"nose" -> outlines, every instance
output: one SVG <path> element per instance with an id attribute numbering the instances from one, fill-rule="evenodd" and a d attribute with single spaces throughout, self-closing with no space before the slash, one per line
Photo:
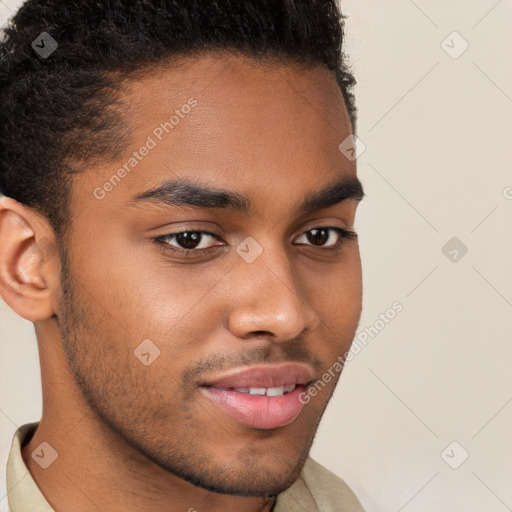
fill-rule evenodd
<path id="1" fill-rule="evenodd" d="M 273 342 L 283 342 L 295 339 L 315 329 L 321 320 L 309 302 L 311 295 L 307 296 L 298 276 L 291 265 L 289 258 L 284 250 L 267 245 L 262 254 L 250 264 L 241 259 L 231 273 L 231 284 L 238 291 L 232 295 L 233 300 L 228 319 L 228 325 L 232 334 L 242 339 L 265 335 Z"/>

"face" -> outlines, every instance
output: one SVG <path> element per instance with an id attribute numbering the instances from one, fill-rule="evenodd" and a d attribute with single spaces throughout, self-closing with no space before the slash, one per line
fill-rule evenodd
<path id="1" fill-rule="evenodd" d="M 258 65 L 247 59 L 206 56 L 123 85 L 123 100 L 127 107 L 126 124 L 133 141 L 119 161 L 87 170 L 74 178 L 71 206 L 72 225 L 65 255 L 59 318 L 63 346 L 77 385 L 96 414 L 131 446 L 166 470 L 203 488 L 229 494 L 260 496 L 280 493 L 297 479 L 310 449 L 319 421 L 338 381 L 339 373 L 304 406 L 299 396 L 307 384 L 321 378 L 348 349 L 356 331 L 361 309 L 361 268 L 357 239 L 344 236 L 353 226 L 358 201 L 350 182 L 356 181 L 356 166 L 337 147 L 352 132 L 341 94 L 329 72 L 321 68 L 306 70 Z"/>

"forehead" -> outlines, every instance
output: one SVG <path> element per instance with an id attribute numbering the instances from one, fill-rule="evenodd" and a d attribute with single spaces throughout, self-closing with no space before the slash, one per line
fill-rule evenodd
<path id="1" fill-rule="evenodd" d="M 132 108 L 141 103 L 146 105 L 160 101 L 179 101 L 183 95 L 190 93 L 201 94 L 204 100 L 210 102 L 212 106 L 221 103 L 224 108 L 230 106 L 224 102 L 232 99 L 253 106 L 266 104 L 284 95 L 287 100 L 283 105 L 296 103 L 301 99 L 312 108 L 326 109 L 319 112 L 320 116 L 325 115 L 337 105 L 337 114 L 346 113 L 341 92 L 334 79 L 333 75 L 326 67 L 319 65 L 306 67 L 292 61 L 278 61 L 274 58 L 258 60 L 234 53 L 213 51 L 192 56 L 175 58 L 150 67 L 137 72 L 137 79 L 124 81 L 121 85 L 121 95 Z M 165 107 L 166 103 L 158 105 L 158 110 Z M 149 88 L 152 92 L 151 96 L 146 95 Z"/>
<path id="2" fill-rule="evenodd" d="M 87 184 L 89 193 L 124 166 L 123 179 L 108 192 L 111 202 L 124 202 L 143 190 L 156 186 L 164 180 L 185 176 L 200 183 L 237 191 L 244 195 L 269 199 L 285 190 L 290 195 L 304 196 L 304 188 L 317 188 L 341 174 L 355 175 L 355 164 L 346 159 L 338 149 L 339 144 L 350 134 L 350 123 L 341 92 L 328 69 L 321 67 L 303 69 L 290 65 L 262 64 L 249 58 L 230 55 L 208 55 L 188 58 L 153 69 L 145 76 L 121 84 L 121 100 L 125 106 L 125 123 L 131 140 L 126 151 L 116 162 L 106 165 L 92 174 L 94 181 Z"/>

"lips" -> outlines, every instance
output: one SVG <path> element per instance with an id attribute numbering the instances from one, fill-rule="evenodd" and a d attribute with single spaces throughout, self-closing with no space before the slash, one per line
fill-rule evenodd
<path id="1" fill-rule="evenodd" d="M 219 388 L 271 388 L 294 385 L 307 385 L 314 378 L 314 374 L 309 366 L 297 363 L 288 363 L 279 365 L 263 365 L 250 368 L 235 369 L 217 378 L 207 381 L 206 385 Z"/>
<path id="2" fill-rule="evenodd" d="M 296 420 L 305 405 L 298 399 L 300 394 L 313 379 L 314 374 L 309 366 L 296 363 L 278 365 L 269 365 L 233 370 L 209 381 L 201 387 L 202 392 L 224 413 L 241 423 L 254 428 L 265 429 L 271 429 L 285 426 Z"/>

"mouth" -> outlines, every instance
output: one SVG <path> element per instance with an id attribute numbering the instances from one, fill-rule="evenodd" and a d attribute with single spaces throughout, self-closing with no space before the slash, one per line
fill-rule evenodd
<path id="1" fill-rule="evenodd" d="M 269 388 L 261 387 L 250 387 L 228 388 L 223 388 L 230 391 L 234 391 L 240 393 L 259 396 L 282 396 L 287 394 L 291 392 L 296 388 L 296 384 L 286 385 L 288 386 L 267 387 Z"/>
<path id="2" fill-rule="evenodd" d="M 201 390 L 206 397 L 210 399 L 219 410 L 238 422 L 253 428 L 262 429 L 273 429 L 286 426 L 294 422 L 300 414 L 305 404 L 299 400 L 300 395 L 313 380 L 313 371 L 307 366 L 294 363 L 283 365 L 269 365 L 235 370 L 216 379 L 202 385 Z"/>

